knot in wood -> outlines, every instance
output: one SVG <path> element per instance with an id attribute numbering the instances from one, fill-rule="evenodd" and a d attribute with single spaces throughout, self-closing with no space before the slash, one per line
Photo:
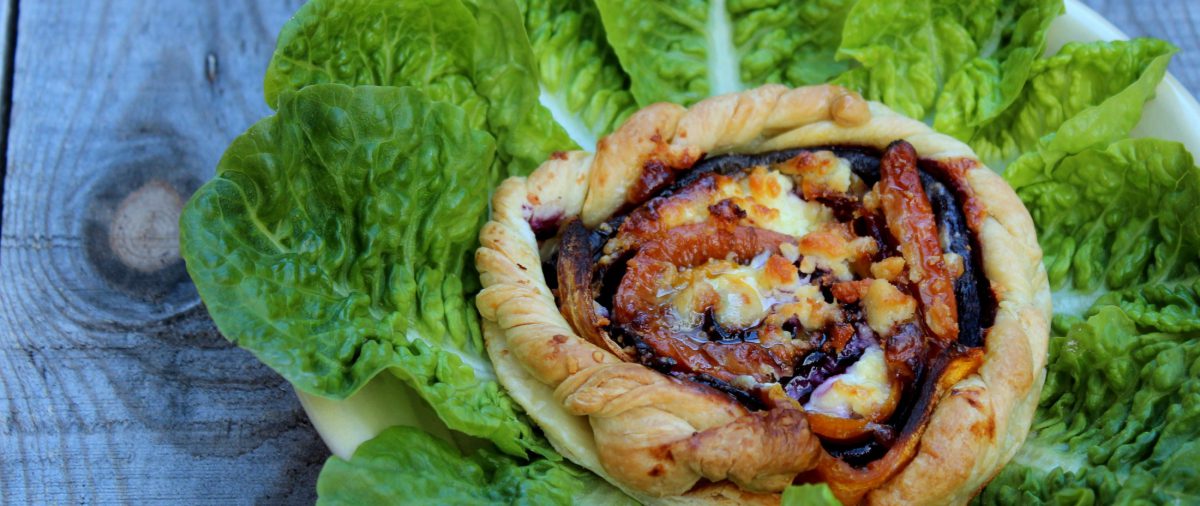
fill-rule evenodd
<path id="1" fill-rule="evenodd" d="M 112 218 L 109 229 L 109 246 L 115 256 L 125 266 L 144 273 L 150 273 L 163 269 L 179 260 L 179 223 L 183 202 L 178 192 L 169 184 L 160 180 L 151 180 L 128 195 L 122 200 Z"/>

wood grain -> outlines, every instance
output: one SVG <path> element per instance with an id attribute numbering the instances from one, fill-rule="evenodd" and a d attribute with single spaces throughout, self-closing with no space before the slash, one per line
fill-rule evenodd
<path id="1" fill-rule="evenodd" d="M 303 0 L 26 0 L 20 3 L 5 181 L 0 229 L 0 504 L 135 503 L 312 503 L 317 472 L 328 455 L 285 382 L 246 352 L 231 346 L 215 331 L 179 261 L 174 224 L 179 204 L 206 179 L 231 138 L 268 113 L 261 96 L 261 79 L 279 28 Z M 1193 0 L 1084 0 L 1128 34 L 1162 37 L 1182 47 L 1170 70 L 1194 93 L 1200 86 L 1200 5 Z M 0 30 L 14 10 L 15 0 L 0 0 Z M 8 97 L 7 79 L 0 79 L 0 96 Z M 6 37 L 0 32 L 0 54 L 7 54 Z M 10 75 L 6 63 L 0 63 L 0 76 Z"/>
<path id="2" fill-rule="evenodd" d="M 209 176 L 230 140 L 269 112 L 262 99 L 261 80 L 277 31 L 301 1 L 57 0 L 20 3 L 0 259 L 0 503 L 312 503 L 316 473 L 328 455 L 287 384 L 248 353 L 227 343 L 214 329 L 186 275 L 176 247 L 178 206 Z"/>

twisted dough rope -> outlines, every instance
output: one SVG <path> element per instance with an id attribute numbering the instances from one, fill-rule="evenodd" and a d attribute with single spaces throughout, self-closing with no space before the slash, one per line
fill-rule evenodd
<path id="1" fill-rule="evenodd" d="M 907 139 L 925 159 L 975 158 L 969 147 L 876 103 L 869 103 L 839 87 L 826 85 L 794 89 L 769 84 L 754 90 L 707 99 L 688 109 L 672 104 L 654 104 L 634 114 L 622 127 L 599 143 L 595 156 L 582 152 L 558 153 L 527 178 L 505 180 L 494 196 L 492 220 L 482 228 L 476 259 L 484 289 L 477 297 L 490 354 L 504 384 L 566 456 L 640 496 L 680 496 L 703 478 L 715 482 L 727 479 L 748 490 L 779 491 L 791 480 L 807 453 L 786 431 L 771 431 L 781 420 L 750 414 L 735 401 L 618 358 L 578 336 L 561 316 L 543 277 L 538 247 L 530 222 L 580 217 L 591 228 L 604 221 L 621 206 L 648 159 L 671 166 L 688 166 L 706 155 L 764 152 L 803 146 L 853 144 L 882 148 L 895 139 Z M 1026 434 L 1042 383 L 1050 305 L 1048 287 L 1031 218 L 1010 188 L 987 168 L 977 163 L 965 176 L 988 213 L 978 234 L 984 250 L 985 270 L 998 300 L 997 317 L 986 341 L 984 364 L 978 372 L 954 386 L 937 406 L 914 459 L 885 485 L 865 496 L 870 503 L 965 502 L 1010 459 Z M 844 502 L 858 502 L 868 490 L 835 490 Z M 729 499 L 742 491 L 715 492 L 709 487 L 701 491 L 707 499 Z M 581 422 L 583 415 L 590 422 L 591 432 Z"/>

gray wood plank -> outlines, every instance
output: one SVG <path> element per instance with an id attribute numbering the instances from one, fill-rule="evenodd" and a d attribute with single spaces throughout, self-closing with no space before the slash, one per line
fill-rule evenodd
<path id="1" fill-rule="evenodd" d="M 1154 37 L 1167 40 L 1181 49 L 1172 59 L 1169 70 L 1194 96 L 1200 91 L 1200 2 L 1193 0 L 1082 0 L 1090 7 L 1095 10 L 1131 37 Z"/>
<path id="2" fill-rule="evenodd" d="M 176 223 L 181 203 L 209 176 L 229 140 L 269 112 L 262 99 L 261 80 L 277 31 L 301 1 L 89 0 L 39 0 L 20 3 L 0 259 L 0 503 L 312 503 L 316 474 L 327 454 L 287 384 L 248 353 L 231 346 L 215 332 L 178 257 Z"/>

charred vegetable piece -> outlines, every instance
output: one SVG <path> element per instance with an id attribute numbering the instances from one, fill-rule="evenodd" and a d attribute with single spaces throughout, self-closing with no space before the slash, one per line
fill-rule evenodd
<path id="1" fill-rule="evenodd" d="M 946 267 L 937 234 L 937 224 L 930 204 L 920 180 L 915 149 L 908 142 L 898 141 L 890 144 L 881 161 L 881 177 L 880 182 L 882 205 L 889 230 L 899 243 L 901 252 L 909 269 L 909 278 L 915 285 L 925 322 L 930 331 L 944 343 L 955 342 L 958 336 L 957 307 L 952 277 Z"/>

